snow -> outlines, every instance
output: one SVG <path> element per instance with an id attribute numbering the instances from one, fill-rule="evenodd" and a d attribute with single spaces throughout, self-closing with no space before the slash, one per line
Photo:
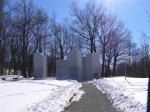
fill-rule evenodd
<path id="1" fill-rule="evenodd" d="M 67 107 L 74 101 L 79 101 L 79 100 L 84 93 L 83 91 L 78 89 L 81 87 L 81 83 L 77 82 L 78 81 L 66 80 L 60 81 L 53 78 L 45 80 L 25 80 L 14 81 L 10 79 L 12 78 L 8 78 L 6 81 L 0 80 L 0 111 L 3 112 L 59 112 L 63 111 L 65 107 Z M 97 80 L 92 81 L 97 87 L 99 89 L 106 95 L 116 109 L 121 112 L 146 112 L 147 96 L 147 94 L 148 78 L 131 78 L 127 77 L 126 81 L 124 77 L 115 77 L 113 78 L 105 78 Z"/>
<path id="2" fill-rule="evenodd" d="M 0 79 L 2 79 L 7 81 L 11 81 L 22 80 L 23 78 L 23 76 L 19 75 L 2 75 L 1 77 L 0 75 Z M 2 80 L 0 80 L 0 81 L 1 81 Z"/>
<path id="3" fill-rule="evenodd" d="M 115 77 L 113 78 L 107 78 L 96 80 L 93 81 L 93 82 L 97 87 L 99 89 L 105 94 L 106 94 L 108 98 L 112 103 L 115 108 L 119 111 L 124 112 L 146 112 L 147 96 L 148 78 L 130 78 L 128 77 L 125 81 L 125 77 Z"/>
<path id="4" fill-rule="evenodd" d="M 0 81 L 0 111 L 3 112 L 59 112 L 63 110 L 64 108 L 70 104 L 69 99 L 75 94 L 80 98 L 83 93 L 83 92 L 78 89 L 81 87 L 81 84 L 76 81 L 67 80 L 61 81 L 59 81 L 54 79 L 50 79 L 48 80 L 23 80 L 11 82 L 9 81 Z"/>

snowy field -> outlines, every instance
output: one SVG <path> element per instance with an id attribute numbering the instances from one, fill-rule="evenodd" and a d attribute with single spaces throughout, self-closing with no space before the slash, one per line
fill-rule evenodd
<path id="1" fill-rule="evenodd" d="M 107 78 L 103 79 L 95 80 L 93 82 L 97 87 L 99 89 L 105 94 L 106 94 L 109 99 L 113 104 L 113 105 L 118 111 L 123 112 L 146 112 L 147 95 L 148 79 L 149 78 L 127 78 L 125 81 L 125 77 L 116 77 L 114 78 Z"/>
<path id="2" fill-rule="evenodd" d="M 11 82 L 13 81 L 4 81 L 0 80 L 0 112 L 58 112 L 62 111 L 65 107 L 69 105 L 72 102 L 69 102 L 70 99 L 75 93 L 79 99 L 83 92 L 78 89 L 81 87 L 81 84 L 75 81 L 59 81 L 54 79 L 50 79 L 48 80 L 23 80 L 17 81 Z"/>

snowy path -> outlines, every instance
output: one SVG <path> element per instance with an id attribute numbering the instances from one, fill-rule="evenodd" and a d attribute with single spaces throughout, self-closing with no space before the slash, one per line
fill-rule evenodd
<path id="1" fill-rule="evenodd" d="M 64 112 L 115 112 L 115 110 L 111 105 L 111 104 L 105 96 L 92 84 L 83 84 L 82 88 L 81 89 L 82 91 L 83 89 L 85 93 L 82 97 L 79 102 L 74 102 L 67 108 L 66 109 Z"/>

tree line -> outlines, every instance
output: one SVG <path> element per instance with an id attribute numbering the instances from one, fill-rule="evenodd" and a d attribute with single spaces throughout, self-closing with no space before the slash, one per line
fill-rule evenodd
<path id="1" fill-rule="evenodd" d="M 77 5 L 73 5 L 71 9 L 70 21 L 66 19 L 62 22 L 58 22 L 56 18 L 55 14 L 51 17 L 41 8 L 37 6 L 30 0 L 18 0 L 15 4 L 11 4 L 7 8 L 8 1 L 2 0 L 0 2 L 0 59 L 0 74 L 11 74 L 11 70 L 15 74 L 20 74 L 26 77 L 32 77 L 32 68 L 33 54 L 36 52 L 40 52 L 48 56 L 49 76 L 54 76 L 56 70 L 55 66 L 57 58 L 64 59 L 72 48 L 78 47 L 82 51 L 83 55 L 90 53 L 95 53 L 99 54 L 100 58 L 101 66 L 100 68 L 102 77 L 122 75 L 132 76 L 139 77 L 145 77 L 149 75 L 150 67 L 149 44 L 144 41 L 140 47 L 135 44 L 132 39 L 132 34 L 130 30 L 114 15 L 108 13 L 102 5 L 97 5 L 93 2 L 87 3 L 83 8 L 79 8 Z M 145 35 L 142 36 L 145 37 Z"/>

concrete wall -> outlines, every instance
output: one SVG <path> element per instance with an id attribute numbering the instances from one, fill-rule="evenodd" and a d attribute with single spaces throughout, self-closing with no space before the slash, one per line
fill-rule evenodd
<path id="1" fill-rule="evenodd" d="M 33 65 L 34 63 L 33 68 L 33 77 L 36 79 L 43 79 L 47 77 L 47 57 L 43 55 L 40 53 L 35 53 L 34 56 L 33 62 L 34 60 Z"/>
<path id="2" fill-rule="evenodd" d="M 91 54 L 92 56 L 92 66 L 93 64 L 92 68 L 92 72 L 95 74 L 96 72 L 96 76 L 93 77 L 98 78 L 102 77 L 101 76 L 101 70 L 100 59 L 98 55 L 96 54 Z"/>
<path id="3" fill-rule="evenodd" d="M 68 79 L 71 77 L 69 75 L 68 62 L 67 60 L 59 59 L 57 59 L 56 64 L 56 78 L 60 80 Z"/>
<path id="4" fill-rule="evenodd" d="M 56 65 L 56 73 L 57 79 L 71 79 L 80 81 L 84 81 L 93 80 L 94 78 L 98 78 L 102 77 L 100 75 L 100 68 L 101 70 L 99 56 L 95 54 L 90 54 L 86 56 L 88 57 L 82 57 L 81 52 L 77 49 L 73 49 L 70 53 L 67 58 L 67 60 L 64 60 L 58 59 Z"/>
<path id="5" fill-rule="evenodd" d="M 86 57 L 82 57 L 82 68 L 83 80 L 86 81 L 87 80 L 86 75 L 87 74 L 86 71 L 87 71 L 86 68 Z"/>
<path id="6" fill-rule="evenodd" d="M 84 75 L 86 81 L 87 80 L 93 80 L 95 78 L 100 78 L 100 63 L 99 56 L 93 53 L 93 54 L 86 55 L 88 56 L 84 59 L 84 63 L 83 68 L 85 68 L 84 71 L 85 77 Z"/>
<path id="7" fill-rule="evenodd" d="M 76 48 L 77 49 L 73 49 L 68 56 L 67 60 L 68 59 L 69 72 L 70 76 L 71 79 L 75 79 L 79 81 L 83 81 L 82 66 L 82 56 L 80 51 Z"/>

